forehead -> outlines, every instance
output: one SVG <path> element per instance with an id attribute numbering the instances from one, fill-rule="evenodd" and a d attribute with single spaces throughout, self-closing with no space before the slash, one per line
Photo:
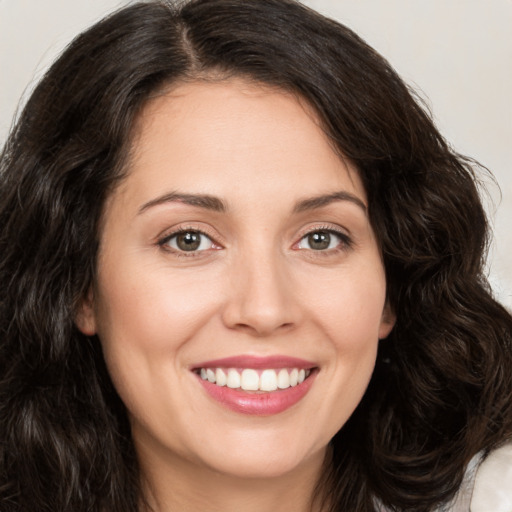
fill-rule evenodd
<path id="1" fill-rule="evenodd" d="M 150 196 L 159 192 L 155 187 L 167 186 L 173 189 L 220 195 L 242 192 L 243 184 L 250 181 L 253 194 L 266 192 L 265 187 L 277 187 L 291 193 L 293 188 L 298 194 L 300 188 L 311 189 L 309 194 L 327 192 L 333 189 L 348 189 L 364 198 L 365 194 L 355 167 L 335 151 L 315 112 L 304 100 L 286 91 L 237 79 L 215 82 L 196 82 L 179 84 L 151 99 L 142 111 L 137 121 L 132 142 L 130 163 L 126 182 L 139 194 Z"/>

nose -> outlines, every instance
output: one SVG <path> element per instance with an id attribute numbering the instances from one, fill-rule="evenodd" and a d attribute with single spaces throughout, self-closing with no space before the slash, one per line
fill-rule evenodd
<path id="1" fill-rule="evenodd" d="M 298 299 L 297 292 L 284 262 L 274 255 L 266 257 L 260 253 L 244 259 L 231 270 L 230 287 L 222 314 L 224 324 L 229 328 L 244 331 L 253 336 L 262 337 L 293 329 L 300 321 L 302 314 Z"/>

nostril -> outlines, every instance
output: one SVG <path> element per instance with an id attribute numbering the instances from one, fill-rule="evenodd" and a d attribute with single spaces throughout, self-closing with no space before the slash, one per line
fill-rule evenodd
<path id="1" fill-rule="evenodd" d="M 260 321 L 254 321 L 250 323 L 238 323 L 230 328 L 241 331 L 256 337 L 265 337 L 271 335 L 275 333 L 280 332 L 291 330 L 294 328 L 294 324 L 291 322 L 287 322 L 280 324 L 273 323 L 269 322 L 265 323 Z"/>

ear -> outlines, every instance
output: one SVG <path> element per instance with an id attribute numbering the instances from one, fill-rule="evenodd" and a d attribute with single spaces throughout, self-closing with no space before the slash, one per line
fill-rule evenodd
<path id="1" fill-rule="evenodd" d="M 396 322 L 396 315 L 392 309 L 388 302 L 386 302 L 383 311 L 379 328 L 379 339 L 384 339 L 389 335 L 393 328 Z"/>
<path id="2" fill-rule="evenodd" d="M 88 336 L 96 335 L 96 321 L 94 309 L 94 302 L 92 286 L 88 291 L 86 295 L 81 301 L 77 310 L 75 318 L 75 323 L 78 329 L 84 334 Z"/>

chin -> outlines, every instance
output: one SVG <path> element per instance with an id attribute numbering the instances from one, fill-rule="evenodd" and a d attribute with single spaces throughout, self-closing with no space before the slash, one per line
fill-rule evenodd
<path id="1" fill-rule="evenodd" d="M 322 465 L 326 449 L 325 445 L 317 450 L 308 449 L 304 446 L 298 446 L 293 441 L 279 440 L 279 442 L 268 443 L 263 447 L 261 442 L 252 446 L 249 442 L 212 453 L 204 462 L 218 473 L 244 479 L 256 479 L 279 478 L 305 469 L 313 465 Z"/>

